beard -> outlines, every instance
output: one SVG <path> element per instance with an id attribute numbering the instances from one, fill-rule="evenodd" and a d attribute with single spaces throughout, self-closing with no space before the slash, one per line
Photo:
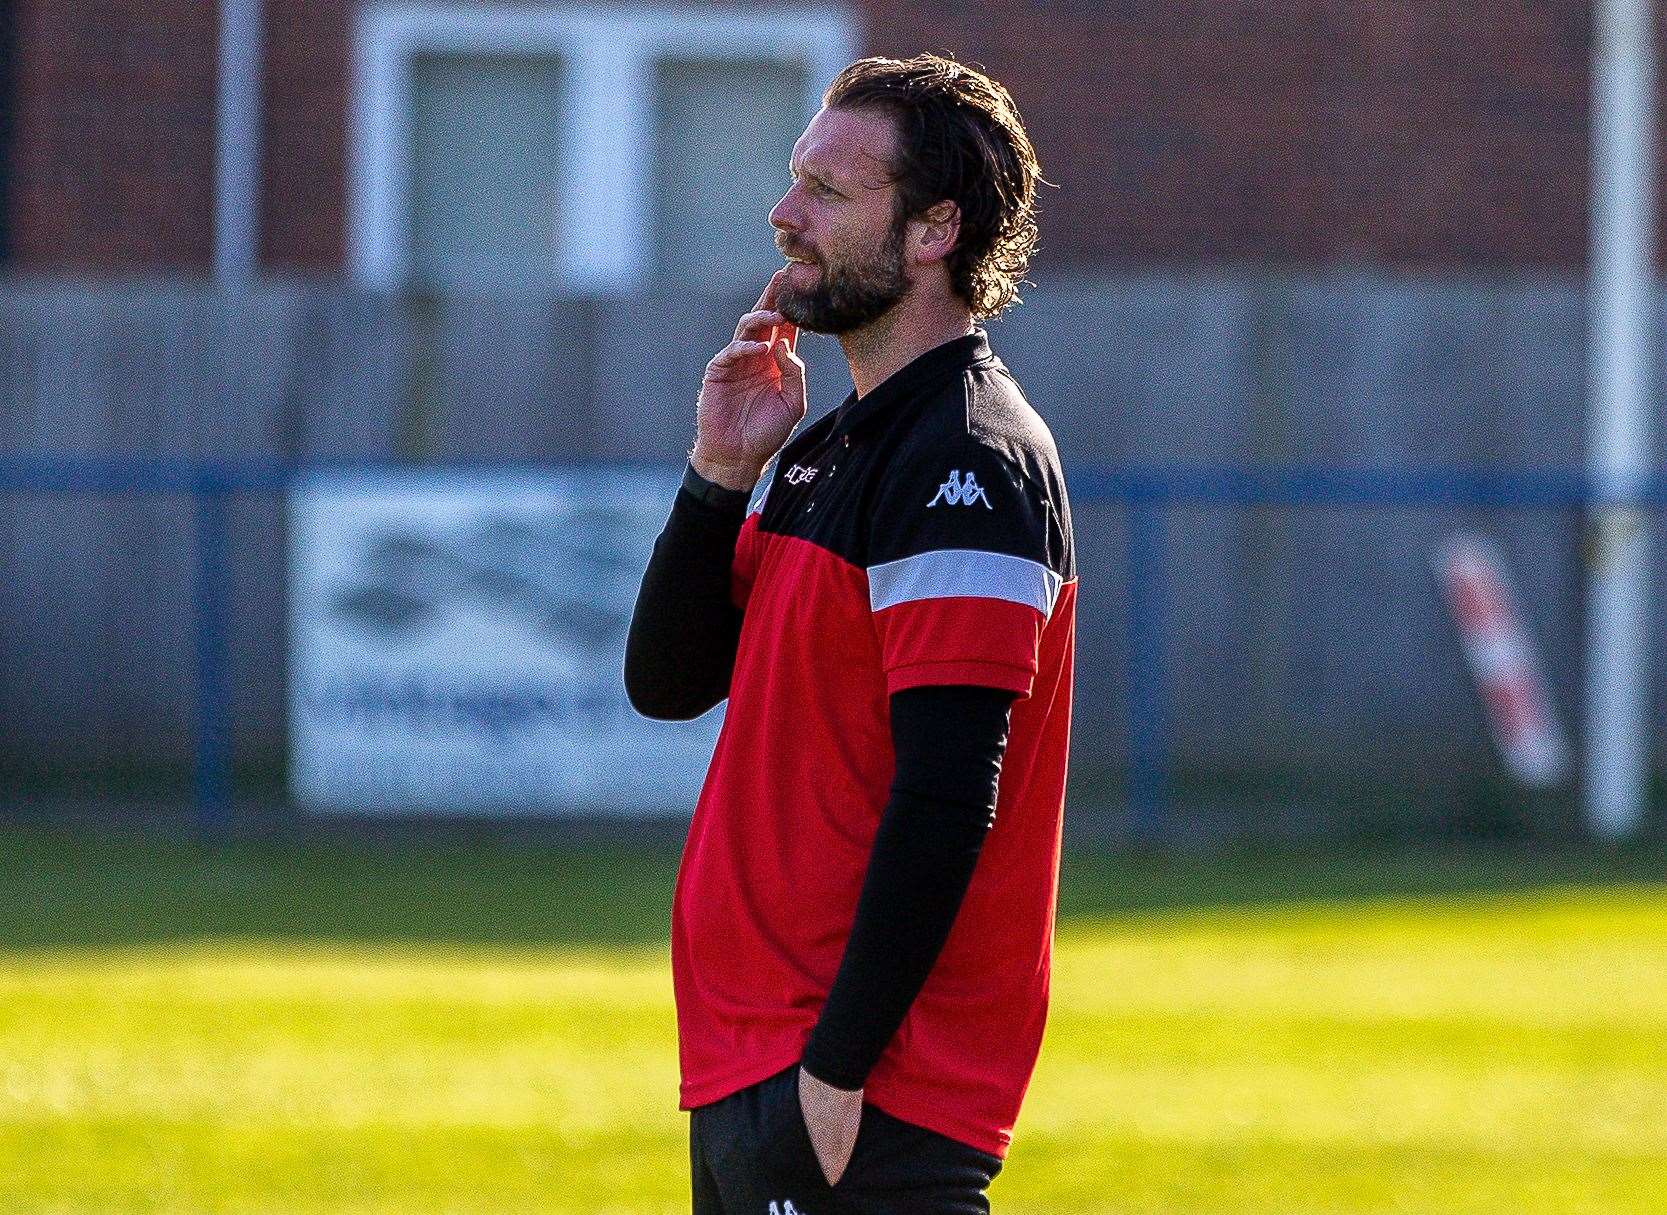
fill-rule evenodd
<path id="1" fill-rule="evenodd" d="M 782 285 L 776 303 L 777 311 L 802 330 L 838 336 L 869 324 L 891 310 L 905 295 L 909 285 L 903 266 L 904 224 L 894 222 L 883 245 L 871 256 L 834 261 L 819 257 L 817 282 L 803 289 Z"/>

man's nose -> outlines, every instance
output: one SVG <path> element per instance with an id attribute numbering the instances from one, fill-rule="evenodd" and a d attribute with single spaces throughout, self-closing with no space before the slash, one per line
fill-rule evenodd
<path id="1" fill-rule="evenodd" d="M 778 202 L 769 214 L 768 221 L 772 227 L 780 231 L 792 233 L 800 228 L 795 200 L 796 183 Z"/>

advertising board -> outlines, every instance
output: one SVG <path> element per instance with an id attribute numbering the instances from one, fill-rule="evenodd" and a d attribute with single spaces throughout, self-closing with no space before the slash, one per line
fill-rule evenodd
<path id="1" fill-rule="evenodd" d="M 678 472 L 670 469 L 588 468 L 562 471 L 330 472 L 300 482 L 290 495 L 290 729 L 292 794 L 299 805 L 314 811 L 458 814 L 674 815 L 691 810 L 721 721 L 721 708 L 690 724 L 642 720 L 628 705 L 621 678 L 625 639 L 638 581 L 676 489 Z"/>

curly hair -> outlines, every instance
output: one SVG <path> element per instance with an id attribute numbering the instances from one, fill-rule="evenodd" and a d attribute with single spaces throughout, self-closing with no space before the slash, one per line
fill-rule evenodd
<path id="1" fill-rule="evenodd" d="M 947 262 L 953 290 L 979 320 L 991 318 L 1021 299 L 1018 294 L 1039 236 L 1035 195 L 1041 168 L 1008 89 L 981 71 L 933 53 L 904 60 L 873 57 L 855 61 L 835 78 L 822 99 L 828 108 L 881 111 L 892 115 L 897 129 L 897 162 L 892 168 L 899 222 L 917 217 L 942 200 L 954 201 L 960 211 L 959 239 Z"/>

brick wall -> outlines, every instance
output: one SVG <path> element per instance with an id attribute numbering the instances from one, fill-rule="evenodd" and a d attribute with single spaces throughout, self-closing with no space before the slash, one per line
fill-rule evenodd
<path id="1" fill-rule="evenodd" d="M 300 271 L 331 270 L 343 265 L 350 30 L 356 4 L 351 0 L 266 0 L 267 22 L 266 74 L 264 81 L 264 173 L 261 224 L 263 261 L 274 269 Z"/>
<path id="2" fill-rule="evenodd" d="M 217 16 L 214 0 L 21 0 L 15 11 L 17 47 L 10 248 L 18 266 L 55 272 L 205 270 L 212 262 Z"/>
<path id="3" fill-rule="evenodd" d="M 874 6 L 874 49 L 887 54 L 928 46 L 983 62 L 1014 91 L 1055 191 L 1045 191 L 1044 249 L 1052 262 L 1358 261 L 1425 266 L 1574 265 L 1584 257 L 1589 7 L 1569 0 L 1495 0 L 1472 6 L 1417 0 L 1109 0 L 1097 4 L 969 0 L 957 5 L 910 1 Z"/>
<path id="4" fill-rule="evenodd" d="M 1241 262 L 1382 264 L 1430 269 L 1577 268 L 1584 258 L 1590 5 L 1579 0 L 1489 0 L 1477 5 L 1408 0 L 861 0 L 871 52 L 902 54 L 930 47 L 982 62 L 1013 89 L 1056 190 L 1045 191 L 1044 260 L 1047 267 Z M 13 217 L 14 254 L 26 268 L 201 269 L 210 258 L 216 8 L 210 0 L 107 0 L 94 6 L 55 0 L 21 0 Z M 268 0 L 263 259 L 277 270 L 330 270 L 343 263 L 349 42 L 355 0 Z"/>

